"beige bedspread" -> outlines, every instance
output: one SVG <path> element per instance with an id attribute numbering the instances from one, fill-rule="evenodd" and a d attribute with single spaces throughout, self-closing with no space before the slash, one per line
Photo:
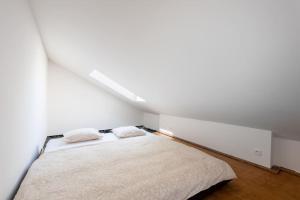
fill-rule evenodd
<path id="1" fill-rule="evenodd" d="M 46 153 L 42 155 L 33 164 L 25 178 L 14 200 L 130 200 L 180 200 L 187 199 L 199 192 L 206 189 L 219 182 L 235 178 L 235 174 L 229 165 L 223 161 L 210 156 L 198 150 L 159 136 L 142 136 L 140 137 L 130 138 L 101 144 Z"/>

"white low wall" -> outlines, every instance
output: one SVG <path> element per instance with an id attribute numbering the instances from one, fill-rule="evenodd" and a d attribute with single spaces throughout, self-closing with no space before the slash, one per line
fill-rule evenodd
<path id="1" fill-rule="evenodd" d="M 148 128 L 155 130 L 158 130 L 159 128 L 159 115 L 150 113 L 144 113 L 143 118 L 143 125 Z"/>
<path id="2" fill-rule="evenodd" d="M 168 134 L 172 134 L 177 137 L 184 139 L 191 142 L 196 143 L 215 150 L 240 158 L 269 168 L 271 167 L 271 157 L 272 135 L 271 131 L 232 125 L 192 119 L 177 117 L 166 115 L 160 115 L 159 130 Z"/>
<path id="3" fill-rule="evenodd" d="M 300 149 L 300 141 L 291 140 L 277 137 L 274 137 L 272 143 L 273 143 L 272 148 L 273 148 L 272 153 L 272 164 L 278 166 L 293 170 L 299 173 L 300 173 L 300 155 L 299 157 Z"/>

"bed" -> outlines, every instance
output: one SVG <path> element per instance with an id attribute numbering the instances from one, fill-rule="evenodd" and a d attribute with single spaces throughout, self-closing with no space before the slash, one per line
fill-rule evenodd
<path id="1" fill-rule="evenodd" d="M 200 192 L 218 184 L 236 178 L 235 174 L 231 167 L 225 162 L 191 147 L 175 142 L 163 137 L 150 134 L 144 136 L 122 139 L 115 138 L 111 135 L 105 134 L 106 139 L 87 143 L 83 143 L 71 146 L 57 145 L 52 144 L 33 164 L 29 170 L 16 195 L 14 200 L 98 200 L 102 199 L 107 200 L 148 200 L 184 200 L 193 197 Z"/>

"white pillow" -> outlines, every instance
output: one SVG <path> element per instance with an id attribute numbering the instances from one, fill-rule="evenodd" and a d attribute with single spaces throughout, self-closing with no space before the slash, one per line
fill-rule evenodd
<path id="1" fill-rule="evenodd" d="M 132 126 L 128 126 L 126 127 L 121 127 L 113 129 L 112 130 L 112 131 L 117 137 L 122 138 L 132 137 L 136 136 L 140 136 L 145 135 L 145 132 L 142 130 L 136 127 Z"/>
<path id="2" fill-rule="evenodd" d="M 83 128 L 81 129 L 77 129 L 69 131 L 63 134 L 64 136 L 64 141 L 68 143 L 72 143 L 86 141 L 99 139 L 103 137 L 103 134 L 100 134 L 97 129 L 91 128 Z"/>

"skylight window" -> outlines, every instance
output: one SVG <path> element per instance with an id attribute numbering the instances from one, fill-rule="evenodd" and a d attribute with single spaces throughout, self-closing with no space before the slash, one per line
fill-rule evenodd
<path id="1" fill-rule="evenodd" d="M 101 83 L 110 88 L 116 92 L 120 94 L 133 101 L 140 102 L 144 102 L 146 101 L 142 98 L 136 95 L 122 86 L 116 82 L 112 80 L 100 72 L 96 70 L 94 70 L 88 75 L 94 79 Z"/>

